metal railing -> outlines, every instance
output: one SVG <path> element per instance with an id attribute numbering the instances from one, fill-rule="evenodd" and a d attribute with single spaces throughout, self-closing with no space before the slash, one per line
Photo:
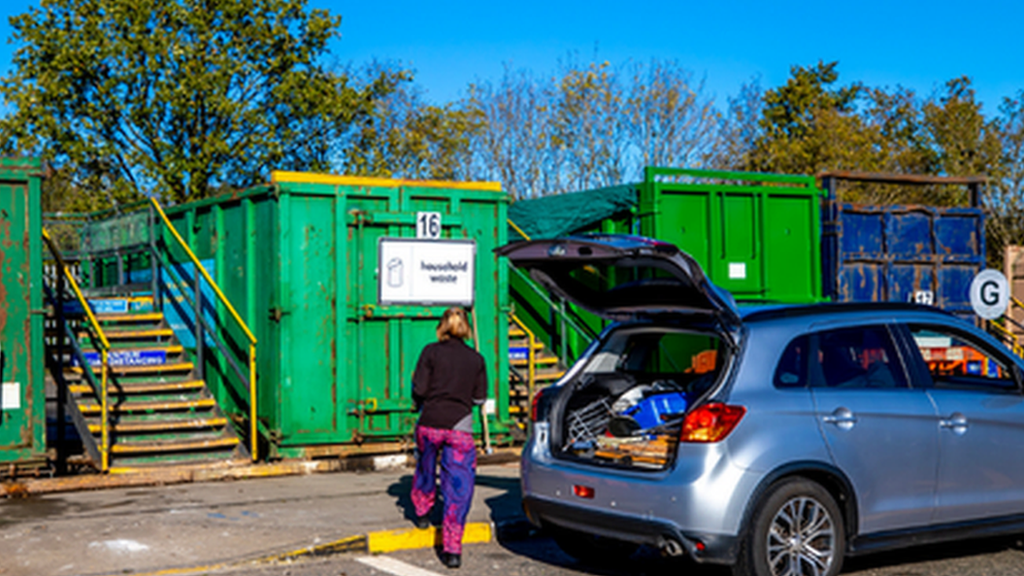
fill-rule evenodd
<path id="1" fill-rule="evenodd" d="M 511 273 L 517 277 L 536 296 L 543 302 L 552 316 L 558 320 L 559 327 L 549 331 L 550 344 L 559 352 L 562 364 L 568 366 L 574 358 L 569 358 L 568 345 L 568 333 L 570 328 L 577 338 L 588 343 L 598 335 L 567 307 L 565 302 L 560 300 L 556 302 L 545 290 L 540 287 L 525 273 L 514 266 L 510 262 L 509 267 Z M 524 240 L 531 241 L 531 237 L 510 219 L 506 221 Z"/>
<path id="2" fill-rule="evenodd" d="M 47 231 L 43 228 L 43 237 L 49 249 L 56 260 L 61 274 L 71 287 L 78 302 L 82 307 L 97 342 L 100 355 L 100 378 L 98 394 L 100 399 L 100 425 L 101 439 L 99 450 L 101 459 L 100 466 L 101 471 L 105 472 L 109 470 L 110 460 L 109 402 L 108 385 L 110 370 L 109 360 L 110 343 L 78 284 L 74 276 L 64 262 L 60 252 Z M 91 365 L 76 347 L 83 372 L 95 388 L 96 384 Z M 62 297 L 58 296 L 55 300 L 57 305 L 63 306 Z M 63 426 L 64 422 L 59 422 L 58 426 Z"/>
<path id="3" fill-rule="evenodd" d="M 526 380 L 527 384 L 527 411 L 532 407 L 535 390 L 536 374 L 536 345 L 537 341 L 534 334 L 523 321 L 518 318 L 514 313 L 509 312 L 509 316 L 513 323 L 521 329 L 526 334 L 528 343 L 527 362 L 527 376 Z"/>
<path id="4" fill-rule="evenodd" d="M 990 333 L 992 333 L 1004 342 L 1016 356 L 1024 357 L 1024 345 L 1021 344 L 1020 338 L 1006 323 L 1012 324 L 1021 330 L 1024 330 L 1024 326 L 1014 320 L 1010 314 L 1006 313 L 1000 318 L 1005 322 L 987 321 Z M 1012 295 L 1010 298 L 1010 307 L 1016 307 L 1024 310 L 1024 303 Z"/>
<path id="5" fill-rule="evenodd" d="M 200 278 L 204 279 L 214 292 L 218 299 L 241 329 L 248 340 L 248 374 L 243 373 L 232 356 L 217 338 L 213 338 L 215 344 L 221 351 L 238 376 L 248 388 L 250 409 L 249 420 L 250 427 L 249 432 L 251 457 L 253 461 L 258 460 L 258 417 L 257 410 L 256 349 L 257 339 L 218 285 L 178 232 L 155 199 L 150 199 L 152 208 L 193 265 L 196 272 L 193 287 L 195 314 L 195 326 L 197 350 L 197 365 L 202 365 L 202 350 L 205 339 L 204 330 L 212 335 L 216 334 L 207 323 L 202 310 L 202 289 Z M 159 252 L 153 248 L 154 257 L 160 258 Z M 175 268 L 167 261 L 169 273 Z"/>

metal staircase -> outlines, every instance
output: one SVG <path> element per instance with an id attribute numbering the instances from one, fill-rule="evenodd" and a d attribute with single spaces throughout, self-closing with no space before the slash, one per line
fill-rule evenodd
<path id="1" fill-rule="evenodd" d="M 550 353 L 544 344 L 537 339 L 532 331 L 515 314 L 510 314 L 509 335 L 510 370 L 509 385 L 509 412 L 520 425 L 521 429 L 525 429 L 529 419 L 529 414 L 533 396 L 536 391 L 553 383 L 564 375 L 566 368 L 558 357 Z"/>
<path id="2" fill-rule="evenodd" d="M 95 318 L 110 345 L 107 395 L 108 415 L 109 464 L 112 470 L 143 465 L 225 461 L 248 461 L 249 455 L 202 378 L 198 377 L 196 367 L 168 326 L 162 312 L 143 311 L 114 314 L 96 314 Z M 92 345 L 93 335 L 85 329 L 76 332 L 76 340 L 88 365 L 76 360 L 63 369 L 70 396 L 84 420 L 87 429 L 78 433 L 98 451 L 103 441 L 103 394 L 90 383 L 102 374 L 103 367 L 100 361 L 102 350 Z M 91 305 L 104 299 L 91 299 Z"/>
<path id="3" fill-rule="evenodd" d="M 269 434 L 256 415 L 256 338 L 156 202 L 152 201 L 147 220 L 148 240 L 108 254 L 85 254 L 90 258 L 105 258 L 116 263 L 121 282 L 82 289 L 78 283 L 84 271 L 73 272 L 49 232 L 42 231 L 51 256 L 46 286 L 47 306 L 46 356 L 51 390 L 56 390 L 58 468 L 66 468 L 70 448 L 68 421 L 81 442 L 83 455 L 77 458 L 103 472 L 128 472 L 155 466 L 220 463 L 226 465 L 247 463 L 258 458 L 261 444 Z M 141 261 L 150 272 L 145 283 L 130 283 L 124 268 Z M 242 340 L 224 330 L 232 321 L 239 330 Z M 170 322 L 164 311 L 172 308 L 176 317 Z M 167 243 L 171 242 L 179 256 L 174 257 Z"/>

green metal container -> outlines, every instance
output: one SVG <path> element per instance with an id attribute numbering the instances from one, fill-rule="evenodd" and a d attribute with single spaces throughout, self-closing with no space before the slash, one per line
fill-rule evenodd
<path id="1" fill-rule="evenodd" d="M 784 302 L 822 302 L 821 268 L 820 204 L 824 194 L 816 185 L 813 176 L 783 175 L 646 167 L 644 181 L 637 185 L 639 233 L 673 243 L 697 259 L 713 282 L 731 292 L 738 300 Z"/>
<path id="2" fill-rule="evenodd" d="M 642 182 L 517 202 L 510 210 L 511 240 L 591 233 L 633 233 L 671 242 L 696 258 L 712 281 L 730 291 L 739 301 L 810 302 L 823 301 L 821 266 L 820 204 L 825 192 L 817 188 L 814 177 L 804 176 L 647 167 Z M 544 290 L 521 273 L 512 272 L 510 289 L 517 316 L 556 354 L 571 363 L 602 326 L 602 320 L 571 305 L 551 301 Z"/>
<path id="3" fill-rule="evenodd" d="M 0 397 L 0 462 L 18 464 L 45 461 L 45 445 L 44 326 L 40 197 L 40 164 L 38 160 L 20 159 L 0 159 L 0 359 L 0 379 L 2 390 Z"/>
<path id="4" fill-rule="evenodd" d="M 257 336 L 258 414 L 271 435 L 278 454 L 289 455 L 311 445 L 360 442 L 369 439 L 394 439 L 410 433 L 418 416 L 412 411 L 411 376 L 422 347 L 436 340 L 435 329 L 445 305 L 382 305 L 378 296 L 378 275 L 391 270 L 378 260 L 380 238 L 416 238 L 418 215 L 440 214 L 440 238 L 475 240 L 475 323 L 480 337 L 479 348 L 486 360 L 493 410 L 490 433 L 506 432 L 508 422 L 508 269 L 492 252 L 506 242 L 507 196 L 497 184 L 395 180 L 278 172 L 271 185 L 171 208 L 166 213 L 200 260 L 211 260 L 214 278 Z M 229 386 L 217 386 L 217 368 L 208 366 L 207 379 L 226 405 L 233 403 Z M 233 325 L 224 328 L 235 342 L 245 342 Z"/>

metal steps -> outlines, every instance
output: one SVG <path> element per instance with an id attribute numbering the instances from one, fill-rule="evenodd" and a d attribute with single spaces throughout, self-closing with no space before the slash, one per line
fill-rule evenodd
<path id="1" fill-rule="evenodd" d="M 109 468 L 121 471 L 144 467 L 190 463 L 248 461 L 248 454 L 231 421 L 221 410 L 193 362 L 191 354 L 178 341 L 161 312 L 153 312 L 151 300 L 145 310 L 99 314 L 95 316 L 110 344 L 107 397 L 108 414 Z M 84 440 L 93 444 L 92 454 L 101 453 L 103 426 L 101 420 L 102 406 L 97 387 L 101 381 L 97 338 L 82 327 L 77 333 L 80 346 L 90 366 L 66 365 L 63 371 L 68 390 L 84 422 L 79 431 Z M 130 300 L 137 303 L 146 299 L 135 296 Z"/>
<path id="2" fill-rule="evenodd" d="M 530 367 L 528 358 L 529 346 L 528 334 L 512 321 L 509 326 L 510 373 L 509 384 L 509 412 L 524 431 L 529 418 L 530 402 L 527 381 Z M 562 377 L 566 369 L 558 357 L 548 352 L 545 345 L 540 342 L 534 342 L 534 381 L 535 391 L 544 388 Z"/>

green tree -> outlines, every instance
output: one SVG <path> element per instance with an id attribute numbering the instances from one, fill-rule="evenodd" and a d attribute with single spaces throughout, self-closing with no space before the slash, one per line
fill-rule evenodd
<path id="1" fill-rule="evenodd" d="M 793 66 L 791 76 L 785 85 L 765 92 L 760 126 L 761 132 L 750 153 L 750 169 L 772 172 L 814 174 L 825 170 L 846 169 L 874 170 L 881 163 L 877 133 L 857 113 L 857 104 L 865 89 L 860 84 L 838 87 L 834 86 L 838 79 L 837 62 L 819 63 L 814 67 Z"/>
<path id="2" fill-rule="evenodd" d="M 5 153 L 40 154 L 73 178 L 76 187 L 86 191 L 101 191 L 112 200 L 150 192 L 176 202 L 204 197 L 217 188 L 251 183 L 265 178 L 270 168 L 323 169 L 329 162 L 334 133 L 358 112 L 360 103 L 368 98 L 366 91 L 325 70 L 319 62 L 330 40 L 338 35 L 340 19 L 323 10 L 306 11 L 306 0 L 52 0 L 11 19 L 17 48 L 12 74 L 0 81 L 0 92 L 13 112 L 0 122 Z"/>
<path id="3" fill-rule="evenodd" d="M 440 106 L 426 103 L 420 90 L 414 85 L 412 72 L 398 69 L 393 65 L 373 62 L 350 77 L 365 78 L 363 82 L 374 97 L 361 101 L 359 110 L 341 130 L 337 164 L 340 171 L 356 175 L 452 180 L 470 178 L 470 141 L 483 128 L 481 114 L 475 107 L 452 103 Z"/>
<path id="4" fill-rule="evenodd" d="M 1001 147 L 997 128 L 992 121 L 986 120 L 981 110 L 981 104 L 975 100 L 975 92 L 968 77 L 962 77 L 947 81 L 944 93 L 932 99 L 923 106 L 924 122 L 935 148 L 942 173 L 952 176 L 958 176 L 994 174 L 1000 165 Z"/>
<path id="5" fill-rule="evenodd" d="M 1005 246 L 1024 244 L 1024 89 L 1011 97 L 1004 98 L 999 108 L 999 115 L 989 129 L 999 137 L 1002 152 L 1001 169 L 991 180 L 984 197 L 988 219 L 986 228 L 990 262 L 1000 263 Z"/>

